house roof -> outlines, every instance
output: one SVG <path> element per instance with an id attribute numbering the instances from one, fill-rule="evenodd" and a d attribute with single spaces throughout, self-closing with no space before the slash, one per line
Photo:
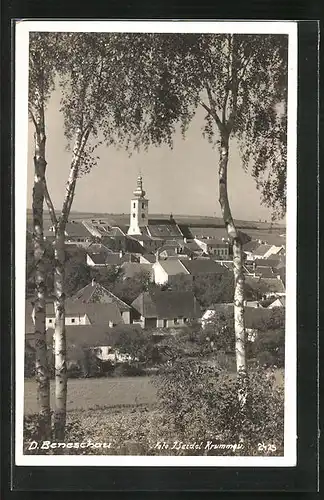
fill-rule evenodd
<path id="1" fill-rule="evenodd" d="M 102 243 L 97 243 L 91 242 L 87 247 L 87 252 L 90 254 L 94 254 L 101 253 L 105 254 L 112 253 L 112 250 L 110 249 Z"/>
<path id="2" fill-rule="evenodd" d="M 125 237 L 125 242 L 126 250 L 133 253 L 146 254 L 147 252 L 147 250 L 141 245 L 139 241 L 130 236 L 126 236 L 128 237 Z"/>
<path id="3" fill-rule="evenodd" d="M 250 252 L 254 252 L 254 250 L 260 246 L 259 242 L 255 240 L 252 240 L 243 245 L 243 251 Z"/>
<path id="4" fill-rule="evenodd" d="M 113 252 L 106 255 L 105 262 L 106 265 L 121 265 L 125 262 L 130 262 L 132 258 L 132 254 L 128 253 L 122 254 L 121 257 L 119 252 Z"/>
<path id="5" fill-rule="evenodd" d="M 208 245 L 209 246 L 217 248 L 221 247 L 221 248 L 225 247 L 228 248 L 229 244 L 227 241 L 223 241 L 219 238 L 201 238 L 200 241 Z"/>
<path id="6" fill-rule="evenodd" d="M 133 325 L 123 325 L 121 330 L 118 326 L 110 328 L 105 325 L 84 325 L 76 326 L 74 325 L 70 326 L 66 326 L 66 331 L 67 347 L 91 347 L 114 346 L 121 336 L 122 331 L 127 330 L 130 334 L 134 333 L 135 335 L 138 327 L 134 327 Z M 32 346 L 34 337 L 30 335 L 26 338 Z M 53 336 L 53 330 L 48 328 L 47 333 L 50 338 Z"/>
<path id="7" fill-rule="evenodd" d="M 106 255 L 104 252 L 96 253 L 92 253 L 88 252 L 88 255 L 94 263 L 94 264 L 99 265 L 105 265 L 106 263 Z"/>
<path id="8" fill-rule="evenodd" d="M 272 311 L 268 309 L 260 307 L 244 307 L 245 316 L 244 314 L 245 322 L 245 326 L 250 329 L 255 327 L 256 322 L 263 319 L 268 319 L 272 316 Z M 216 304 L 208 311 L 214 311 L 217 313 L 226 313 L 230 315 L 234 315 L 234 304 Z M 209 315 L 210 320 L 212 316 Z"/>
<path id="9" fill-rule="evenodd" d="M 265 244 L 261 244 L 255 249 L 253 253 L 256 255 L 265 255 L 272 246 L 272 245 Z"/>
<path id="10" fill-rule="evenodd" d="M 84 225 L 78 222 L 72 221 L 71 222 L 67 222 L 65 229 L 65 231 L 68 237 L 91 237 L 91 234 Z"/>
<path id="11" fill-rule="evenodd" d="M 66 333 L 67 347 L 89 347 L 114 346 L 119 339 L 122 332 L 126 330 L 131 334 L 132 333 L 136 334 L 137 327 L 130 325 L 122 325 L 122 331 L 119 326 L 110 328 L 106 325 L 68 325 L 66 328 Z M 35 346 L 35 337 L 34 333 L 26 333 L 25 339 L 32 348 Z M 49 328 L 46 332 L 49 340 L 51 340 L 53 335 L 53 329 Z"/>
<path id="12" fill-rule="evenodd" d="M 266 285 L 267 286 L 269 291 L 271 292 L 278 293 L 285 293 L 285 287 L 281 279 L 275 278 L 262 278 L 262 280 Z"/>
<path id="13" fill-rule="evenodd" d="M 148 261 L 148 262 L 153 264 L 156 260 L 156 256 L 154 254 L 146 253 L 142 255 L 143 258 Z"/>
<path id="14" fill-rule="evenodd" d="M 100 284 L 95 282 L 87 285 L 71 297 L 70 300 L 74 302 L 89 303 L 100 303 L 102 304 L 115 303 L 121 312 L 131 310 L 130 306 Z"/>
<path id="15" fill-rule="evenodd" d="M 281 257 L 275 255 L 271 255 L 271 257 L 270 258 L 262 259 L 255 259 L 255 261 L 254 262 L 257 267 L 271 267 L 275 268 L 280 264 L 282 260 Z"/>
<path id="16" fill-rule="evenodd" d="M 65 302 L 66 316 L 81 315 L 87 315 L 92 325 L 108 325 L 110 321 L 115 324 L 123 323 L 120 311 L 115 303 L 85 303 L 78 301 L 74 301 L 69 299 Z M 46 304 L 46 316 L 54 316 L 55 313 L 54 308 L 54 303 L 53 302 Z"/>
<path id="17" fill-rule="evenodd" d="M 195 276 L 201 274 L 223 274 L 227 272 L 226 268 L 225 268 L 213 260 L 208 258 L 204 259 L 180 260 L 191 275 Z"/>
<path id="18" fill-rule="evenodd" d="M 141 228 L 142 232 L 143 230 L 142 234 L 133 234 L 128 236 L 129 239 L 132 239 L 138 241 L 151 241 L 153 238 L 144 232 L 144 228 Z"/>
<path id="19" fill-rule="evenodd" d="M 256 276 L 252 276 L 248 275 L 245 278 L 245 283 L 253 289 L 258 289 L 261 294 L 263 293 L 265 294 L 270 292 L 277 293 L 285 293 L 285 288 L 282 280 L 275 277 L 271 278 Z"/>
<path id="20" fill-rule="evenodd" d="M 286 306 L 286 297 L 284 296 L 281 297 L 279 297 L 272 301 L 271 304 L 269 304 L 268 308 L 270 308 L 274 307 L 275 302 L 280 308 L 280 303 L 282 308 Z"/>
<path id="21" fill-rule="evenodd" d="M 168 259 L 164 260 L 159 260 L 159 263 L 163 269 L 168 275 L 168 276 L 172 276 L 180 274 L 189 274 L 189 271 L 184 267 L 179 259 Z"/>
<path id="22" fill-rule="evenodd" d="M 277 274 L 273 272 L 272 267 L 266 266 L 259 266 L 254 270 L 255 274 L 259 275 L 264 278 L 276 278 L 277 276 Z"/>
<path id="23" fill-rule="evenodd" d="M 149 233 L 151 237 L 165 238 L 182 237 L 182 234 L 180 229 L 178 225 L 173 223 L 167 223 L 167 222 L 160 224 L 152 224 L 152 221 L 149 221 L 149 225 L 147 227 Z"/>
<path id="24" fill-rule="evenodd" d="M 209 237 L 219 239 L 223 238 L 228 238 L 228 235 L 225 227 L 212 227 L 196 226 L 192 226 L 189 228 L 193 238 L 205 238 Z"/>
<path id="25" fill-rule="evenodd" d="M 136 274 L 144 272 L 149 273 L 151 276 L 152 272 L 152 264 L 139 263 L 135 262 L 126 262 L 121 265 L 124 275 L 125 278 L 133 278 Z"/>
<path id="26" fill-rule="evenodd" d="M 139 295 L 132 304 L 133 308 L 146 318 L 170 319 L 179 317 L 190 318 L 198 318 L 201 316 L 201 312 L 199 304 L 196 300 L 192 292 L 159 291 L 153 292 L 145 292 Z"/>
<path id="27" fill-rule="evenodd" d="M 200 246 L 199 246 L 195 240 L 190 240 L 185 243 L 185 248 L 186 248 L 194 252 L 202 252 L 202 250 Z"/>

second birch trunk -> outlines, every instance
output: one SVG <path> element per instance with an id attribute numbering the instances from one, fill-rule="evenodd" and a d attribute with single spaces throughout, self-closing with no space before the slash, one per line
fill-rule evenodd
<path id="1" fill-rule="evenodd" d="M 246 372 L 246 351 L 244 313 L 244 284 L 243 261 L 243 255 L 242 242 L 238 231 L 233 220 L 229 204 L 227 186 L 227 175 L 229 144 L 229 140 L 225 133 L 222 134 L 221 142 L 219 168 L 219 200 L 224 221 L 228 235 L 233 245 L 233 255 L 234 277 L 235 288 L 234 291 L 234 319 L 235 341 L 236 360 L 237 372 Z"/>
<path id="2" fill-rule="evenodd" d="M 65 264 L 65 239 L 64 230 L 58 227 L 56 231 L 55 240 L 55 259 L 54 282 L 54 289 L 55 299 L 54 303 L 55 311 L 55 328 L 53 341 L 54 353 L 55 375 L 55 400 L 54 423 L 54 429 L 55 439 L 63 442 L 65 434 L 66 414 L 67 388 L 66 346 L 65 319 L 64 270 Z"/>

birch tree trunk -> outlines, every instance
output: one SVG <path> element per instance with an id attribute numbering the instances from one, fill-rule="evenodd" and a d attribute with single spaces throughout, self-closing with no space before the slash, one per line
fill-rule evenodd
<path id="1" fill-rule="evenodd" d="M 43 258 L 45 253 L 43 231 L 43 208 L 45 188 L 45 171 L 46 167 L 45 154 L 45 146 L 46 138 L 45 133 L 38 130 L 35 134 L 35 147 L 34 166 L 35 172 L 32 203 L 33 221 L 33 236 L 34 250 L 35 272 L 35 294 L 33 315 L 34 313 L 35 333 L 36 361 L 35 367 L 36 371 L 37 393 L 39 420 L 39 434 L 42 439 L 49 439 L 51 434 L 50 394 L 48 365 L 45 321 L 46 311 L 46 301 L 45 297 L 46 287 L 46 276 L 44 262 Z"/>
<path id="2" fill-rule="evenodd" d="M 55 251 L 54 288 L 55 299 L 54 303 L 55 311 L 55 328 L 53 341 L 55 366 L 55 400 L 54 423 L 54 435 L 56 440 L 60 441 L 64 441 L 65 432 L 66 416 L 67 386 L 66 348 L 65 315 L 65 296 L 64 292 L 65 256 L 65 237 L 64 230 L 58 223 L 55 236 Z"/>
<path id="3" fill-rule="evenodd" d="M 227 186 L 227 174 L 229 147 L 229 137 L 224 131 L 221 136 L 220 158 L 219 165 L 219 201 L 224 221 L 228 235 L 233 244 L 234 284 L 235 282 L 234 299 L 234 321 L 236 358 L 237 372 L 246 372 L 245 332 L 244 311 L 244 286 L 243 257 L 242 242 L 233 220 L 229 204 Z"/>
<path id="4" fill-rule="evenodd" d="M 65 230 L 74 197 L 79 165 L 82 153 L 90 132 L 89 129 L 83 136 L 81 130 L 78 130 L 74 148 L 69 177 L 66 187 L 66 192 L 63 204 L 61 216 L 55 227 L 55 268 L 54 272 L 55 316 L 55 328 L 53 341 L 54 345 L 55 373 L 55 395 L 54 430 L 55 438 L 59 441 L 64 441 L 66 420 L 67 384 L 66 343 L 65 312 Z"/>

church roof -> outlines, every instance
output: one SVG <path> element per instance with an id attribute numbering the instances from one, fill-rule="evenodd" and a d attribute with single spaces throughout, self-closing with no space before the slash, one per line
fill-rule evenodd
<path id="1" fill-rule="evenodd" d="M 152 224 L 150 220 L 148 226 L 147 226 L 150 236 L 154 237 L 158 237 L 171 239 L 175 237 L 182 237 L 182 234 L 178 225 L 166 222 L 162 224 Z"/>

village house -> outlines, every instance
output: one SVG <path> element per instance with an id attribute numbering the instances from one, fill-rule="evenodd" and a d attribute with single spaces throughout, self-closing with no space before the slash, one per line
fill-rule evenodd
<path id="1" fill-rule="evenodd" d="M 67 326 L 71 325 L 75 326 L 90 325 L 104 325 L 107 327 L 111 327 L 123 323 L 122 315 L 115 303 L 104 304 L 100 303 L 84 303 L 75 301 L 68 299 L 65 303 L 65 325 Z M 46 302 L 46 314 L 45 325 L 47 329 L 55 327 L 55 317 L 54 302 Z M 30 312 L 33 323 L 34 323 L 34 311 L 32 306 L 26 305 L 27 316 Z"/>
<path id="2" fill-rule="evenodd" d="M 121 269 L 123 273 L 123 279 L 126 279 L 133 278 L 140 274 L 143 275 L 147 275 L 150 281 L 153 281 L 153 271 L 152 269 L 153 265 L 151 264 L 147 264 L 135 262 L 125 262 L 121 265 Z"/>
<path id="3" fill-rule="evenodd" d="M 223 266 L 218 263 L 212 259 L 208 258 L 199 258 L 195 259 L 187 259 L 189 260 L 180 259 L 181 263 L 186 269 L 192 277 L 194 281 L 197 277 L 204 276 L 209 276 L 224 275 L 228 273 L 228 270 Z"/>
<path id="4" fill-rule="evenodd" d="M 159 285 L 168 284 L 172 284 L 175 277 L 180 275 L 184 275 L 188 276 L 188 281 L 192 280 L 190 273 L 188 270 L 179 259 L 168 259 L 164 260 L 159 260 L 154 263 L 152 267 L 153 269 L 154 282 Z"/>
<path id="5" fill-rule="evenodd" d="M 274 277 L 269 278 L 265 277 L 250 275 L 245 275 L 245 283 L 261 297 L 264 299 L 275 297 L 281 297 L 285 296 L 285 286 L 280 276 Z"/>
<path id="6" fill-rule="evenodd" d="M 200 276 L 213 275 L 219 275 L 226 274 L 228 270 L 213 260 L 208 258 L 186 259 L 170 259 L 156 261 L 153 265 L 154 281 L 157 284 L 172 284 L 176 276 L 181 275 L 185 275 L 190 282 Z"/>
<path id="7" fill-rule="evenodd" d="M 267 244 L 261 244 L 254 250 L 252 255 L 250 256 L 250 260 L 265 259 L 267 259 L 273 256 L 284 256 L 285 254 L 285 248 L 283 245 L 279 246 Z"/>
<path id="8" fill-rule="evenodd" d="M 121 250 L 118 252 L 112 252 L 114 251 L 106 252 L 87 252 L 86 262 L 89 267 L 97 268 L 115 266 L 121 266 L 125 262 L 134 262 L 138 259 L 136 256 L 130 253 L 125 253 Z"/>
<path id="9" fill-rule="evenodd" d="M 145 253 L 139 257 L 139 262 L 142 264 L 154 264 L 156 260 L 156 256 L 152 253 Z"/>
<path id="10" fill-rule="evenodd" d="M 202 249 L 204 253 L 208 254 L 213 255 L 221 259 L 228 259 L 230 255 L 230 246 L 229 242 L 224 239 L 226 238 L 220 239 L 212 238 L 200 239 L 196 238 L 194 240 L 197 244 Z"/>
<path id="11" fill-rule="evenodd" d="M 128 362 L 130 360 L 130 356 L 119 351 L 116 345 L 121 333 L 113 327 L 109 329 L 103 325 L 69 325 L 65 327 L 66 337 L 66 342 L 69 353 L 69 359 L 67 363 L 68 368 L 78 365 L 81 361 L 78 354 L 77 359 L 73 359 L 73 351 L 88 350 L 92 351 L 98 359 L 105 362 L 109 360 L 112 364 Z M 35 351 L 35 334 L 34 330 L 26 329 L 25 340 L 26 350 L 31 351 Z M 51 344 L 53 337 L 53 329 L 49 327 L 46 331 L 48 345 Z M 129 327 L 130 335 L 132 332 L 131 326 Z"/>
<path id="12" fill-rule="evenodd" d="M 71 350 L 75 348 L 78 349 L 88 349 L 92 351 L 100 361 L 109 361 L 113 364 L 130 361 L 130 358 L 128 354 L 120 353 L 116 347 L 116 343 L 121 333 L 115 328 L 106 328 L 101 325 L 84 325 L 79 327 L 73 326 L 66 326 L 66 333 L 67 347 Z M 51 329 L 47 330 L 49 335 L 51 335 Z"/>
<path id="13" fill-rule="evenodd" d="M 94 303 L 99 304 L 115 304 L 119 310 L 121 314 L 122 318 L 124 324 L 130 324 L 131 320 L 131 307 L 123 301 L 118 297 L 101 285 L 94 280 L 92 282 L 81 289 L 69 299 L 71 301 L 86 304 Z"/>
<path id="14" fill-rule="evenodd" d="M 272 309 L 277 307 L 284 308 L 286 307 L 286 297 L 284 296 L 280 296 L 274 300 L 268 305 L 268 309 Z"/>
<path id="15" fill-rule="evenodd" d="M 258 325 L 260 322 L 268 320 L 271 316 L 271 312 L 269 309 L 265 309 L 261 307 L 249 307 L 245 306 L 244 311 L 244 316 L 246 332 L 248 341 L 254 342 L 259 332 Z M 231 302 L 230 304 L 216 304 L 213 307 L 206 310 L 201 319 L 201 324 L 203 329 L 206 329 L 208 325 L 212 325 L 215 320 L 216 320 L 218 315 L 224 313 L 229 317 L 233 318 L 234 314 L 234 306 Z"/>
<path id="16" fill-rule="evenodd" d="M 87 247 L 93 240 L 91 233 L 85 228 L 81 222 L 73 220 L 67 222 L 65 229 L 65 244 L 71 244 L 83 247 Z M 54 240 L 54 229 L 51 225 L 44 233 L 45 237 L 50 240 Z"/>
<path id="17" fill-rule="evenodd" d="M 139 324 L 144 328 L 164 328 L 179 327 L 185 325 L 191 321 L 198 320 L 201 316 L 201 310 L 198 302 L 193 293 L 189 292 L 156 291 L 154 292 L 143 292 L 133 301 L 132 306 L 134 310 L 134 316 L 133 323 Z"/>

